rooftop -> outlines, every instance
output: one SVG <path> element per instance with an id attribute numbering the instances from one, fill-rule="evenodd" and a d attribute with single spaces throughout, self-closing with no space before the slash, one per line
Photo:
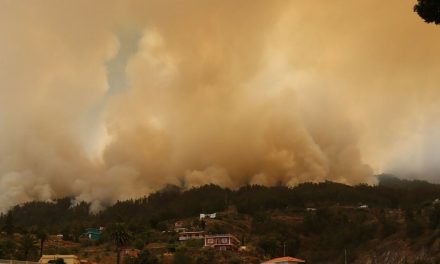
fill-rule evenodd
<path id="1" fill-rule="evenodd" d="M 305 260 L 295 258 L 291 257 L 281 257 L 279 258 L 275 258 L 261 263 L 263 264 L 267 264 L 284 263 L 305 263 Z"/>

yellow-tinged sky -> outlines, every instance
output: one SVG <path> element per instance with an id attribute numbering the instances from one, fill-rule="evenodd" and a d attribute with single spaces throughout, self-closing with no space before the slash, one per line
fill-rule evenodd
<path id="1" fill-rule="evenodd" d="M 306 181 L 331 180 L 350 184 L 374 182 L 373 173 L 396 172 L 438 181 L 440 145 L 440 27 L 426 24 L 412 11 L 413 0 L 308 1 L 290 0 L 193 0 L 49 1 L 1 0 L 0 5 L 0 211 L 14 204 L 34 199 L 48 200 L 67 195 L 92 202 L 94 211 L 119 199 L 140 196 L 169 184 L 176 184 L 189 187 L 211 182 L 233 188 L 244 184 L 293 185 Z"/>

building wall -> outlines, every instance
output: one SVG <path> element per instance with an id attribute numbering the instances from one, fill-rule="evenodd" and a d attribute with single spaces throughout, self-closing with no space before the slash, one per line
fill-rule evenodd
<path id="1" fill-rule="evenodd" d="M 49 264 L 47 263 L 51 260 L 55 260 L 59 258 L 62 258 L 66 264 L 80 264 L 80 261 L 77 256 L 73 255 L 43 255 L 40 260 L 39 263 L 42 264 Z"/>
<path id="2" fill-rule="evenodd" d="M 239 243 L 232 235 L 221 235 L 217 236 L 209 236 L 205 237 L 205 246 L 210 247 L 215 247 L 221 250 L 222 249 L 228 249 L 238 247 Z"/>

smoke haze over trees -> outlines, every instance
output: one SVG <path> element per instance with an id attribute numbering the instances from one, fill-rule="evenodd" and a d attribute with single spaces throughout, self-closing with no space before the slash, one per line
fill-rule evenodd
<path id="1" fill-rule="evenodd" d="M 74 204 L 88 203 L 92 211 L 96 212 L 121 200 L 139 197 L 158 190 L 169 184 L 187 188 L 208 184 L 214 184 L 233 189 L 250 184 L 295 186 L 304 182 L 332 181 L 346 184 L 375 183 L 374 173 L 388 171 L 418 176 L 437 181 L 440 147 L 437 139 L 440 129 L 438 104 L 440 100 L 438 67 L 440 36 L 435 28 L 426 27 L 412 11 L 413 0 L 371 1 L 288 1 L 284 0 L 202 1 L 121 0 L 111 1 L 43 1 L 0 1 L 0 210 L 4 211 L 16 204 L 34 200 L 50 201 L 67 196 L 74 197 Z"/>
<path id="2" fill-rule="evenodd" d="M 423 181 L 411 181 L 401 180 L 390 175 L 382 175 L 378 186 L 370 186 L 364 185 L 350 186 L 333 182 L 313 183 L 305 183 L 293 188 L 284 187 L 246 186 L 235 191 L 212 185 L 207 185 L 185 191 L 177 187 L 170 186 L 143 198 L 120 201 L 97 214 L 91 214 L 89 211 L 90 203 L 82 203 L 75 206 L 71 205 L 72 198 L 66 198 L 60 199 L 55 202 L 30 202 L 14 207 L 5 215 L 1 219 L 2 226 L 11 233 L 26 228 L 36 228 L 50 231 L 52 233 L 63 233 L 63 229 L 67 226 L 71 234 L 77 232 L 82 233 L 86 227 L 92 226 L 109 225 L 115 222 L 133 223 L 135 225 L 150 225 L 156 229 L 159 222 L 172 219 L 178 219 L 196 216 L 201 212 L 212 212 L 223 211 L 230 205 L 235 205 L 239 213 L 258 215 L 259 211 L 292 208 L 305 208 L 309 203 L 318 206 L 326 206 L 335 204 L 357 206 L 362 203 L 378 208 L 412 208 L 421 206 L 425 202 L 429 202 L 440 197 L 440 185 L 433 184 Z M 15 224 L 11 227 L 10 222 L 12 218 Z"/>

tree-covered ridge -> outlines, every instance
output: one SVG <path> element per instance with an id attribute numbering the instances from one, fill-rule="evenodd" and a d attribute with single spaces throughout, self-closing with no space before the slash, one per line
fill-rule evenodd
<path id="1" fill-rule="evenodd" d="M 1 217 L 0 258 L 37 259 L 39 251 L 44 247 L 45 254 L 62 252 L 76 254 L 84 258 L 91 258 L 103 263 L 115 263 L 122 247 L 141 249 L 140 257 L 128 260 L 123 258 L 122 263 L 168 263 L 156 249 L 160 248 L 173 254 L 174 263 L 232 263 L 229 259 L 235 259 L 235 263 L 257 263 L 261 260 L 282 255 L 285 247 L 286 254 L 305 258 L 310 263 L 340 263 L 346 249 L 350 263 L 360 263 L 393 255 L 397 264 L 401 256 L 408 257 L 410 264 L 421 257 L 418 253 L 422 249 L 428 260 L 440 257 L 435 248 L 440 242 L 440 200 L 440 185 L 419 181 L 402 180 L 389 175 L 380 175 L 377 186 L 364 185 L 350 186 L 333 182 L 307 183 L 290 188 L 283 186 L 267 187 L 254 185 L 232 190 L 213 185 L 207 185 L 187 190 L 172 185 L 143 198 L 121 201 L 96 214 L 89 213 L 90 203 L 72 204 L 72 199 L 65 198 L 50 202 L 31 202 L 16 206 Z M 235 253 L 219 254 L 203 248 L 201 241 L 179 242 L 174 227 L 175 221 L 181 221 L 188 230 L 202 230 L 209 234 L 232 233 L 249 249 L 246 253 Z M 83 234 L 86 228 L 105 226 L 101 239 L 94 242 L 87 239 Z M 218 212 L 216 220 L 199 221 L 199 213 L 209 213 Z M 55 234 L 62 234 L 65 245 L 60 248 Z M 112 255 L 117 256 L 109 262 L 108 258 Z M 91 257 L 88 252 L 95 252 Z"/>
<path id="2" fill-rule="evenodd" d="M 354 206 L 364 204 L 374 207 L 385 208 L 410 208 L 440 197 L 440 185 L 419 181 L 402 180 L 388 175 L 382 175 L 378 177 L 379 183 L 373 186 L 364 185 L 350 186 L 333 182 L 311 183 L 305 183 L 291 188 L 283 186 L 270 187 L 258 186 L 246 186 L 236 190 L 232 190 L 213 185 L 207 185 L 187 190 L 171 186 L 143 198 L 120 201 L 96 214 L 89 213 L 90 205 L 84 202 L 73 206 L 71 198 L 64 198 L 51 202 L 34 201 L 13 207 L 9 212 L 13 217 L 16 228 L 43 228 L 51 232 L 62 233 L 64 229 L 83 229 L 89 226 L 105 226 L 116 221 L 143 225 L 147 224 L 154 226 L 165 220 L 185 218 L 204 213 L 223 211 L 230 205 L 234 205 L 240 213 L 254 214 L 265 210 L 291 208 L 303 208 L 316 206 L 337 204 Z M 3 225 L 7 214 L 3 214 L 0 220 Z"/>

